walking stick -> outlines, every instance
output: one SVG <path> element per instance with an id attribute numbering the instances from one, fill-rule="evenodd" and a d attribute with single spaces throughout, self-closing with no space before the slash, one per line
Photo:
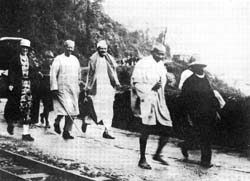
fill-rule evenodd
<path id="1" fill-rule="evenodd" d="M 74 122 L 74 120 L 67 110 L 66 108 L 60 100 L 57 94 L 56 97 L 58 101 L 63 108 L 66 113 L 69 117 L 73 124 L 76 128 L 78 132 L 80 132 L 83 137 L 83 134 L 78 127 Z"/>

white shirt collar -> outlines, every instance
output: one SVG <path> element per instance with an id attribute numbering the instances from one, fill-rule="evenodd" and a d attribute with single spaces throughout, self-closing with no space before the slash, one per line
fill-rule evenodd
<path id="1" fill-rule="evenodd" d="M 199 78 L 204 78 L 205 77 L 205 73 L 203 73 L 202 75 L 194 74 Z"/>

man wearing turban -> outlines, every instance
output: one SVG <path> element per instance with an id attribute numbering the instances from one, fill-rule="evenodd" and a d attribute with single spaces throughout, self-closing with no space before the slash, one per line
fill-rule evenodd
<path id="1" fill-rule="evenodd" d="M 90 58 L 89 65 L 88 84 L 89 94 L 92 95 L 94 107 L 97 117 L 97 122 L 101 122 L 104 124 L 105 128 L 103 135 L 103 138 L 110 139 L 115 139 L 110 133 L 110 129 L 112 124 L 113 112 L 113 105 L 115 93 L 115 88 L 120 85 L 117 75 L 116 69 L 117 65 L 114 59 L 111 55 L 106 52 L 108 47 L 106 41 L 102 40 L 97 43 L 97 50 Z"/>

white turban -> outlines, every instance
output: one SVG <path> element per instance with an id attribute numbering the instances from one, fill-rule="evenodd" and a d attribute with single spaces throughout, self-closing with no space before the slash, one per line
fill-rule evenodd
<path id="1" fill-rule="evenodd" d="M 75 42 L 71 40 L 67 40 L 64 42 L 64 46 L 74 47 L 75 46 Z"/>
<path id="2" fill-rule="evenodd" d="M 97 43 L 97 48 L 107 48 L 108 46 L 105 40 L 102 40 Z"/>

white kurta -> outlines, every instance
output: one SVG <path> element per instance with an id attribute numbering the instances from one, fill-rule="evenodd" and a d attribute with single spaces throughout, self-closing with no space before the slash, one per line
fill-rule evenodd
<path id="1" fill-rule="evenodd" d="M 154 60 L 152 56 L 141 59 L 136 65 L 132 77 L 132 82 L 135 86 L 136 92 L 140 99 L 140 116 L 142 119 L 143 124 L 150 125 L 156 125 L 157 121 L 161 124 L 167 126 L 172 126 L 172 124 L 169 111 L 167 107 L 165 99 L 164 90 L 167 80 L 167 71 L 162 61 L 158 62 L 158 63 Z M 157 92 L 152 90 L 152 87 L 161 79 L 162 86 Z"/>
<path id="2" fill-rule="evenodd" d="M 95 110 L 96 114 L 97 114 L 98 122 L 102 120 L 104 124 L 107 128 L 111 127 L 113 115 L 113 105 L 115 93 L 115 89 L 112 86 L 108 75 L 106 59 L 104 57 L 102 58 L 100 57 L 97 62 L 96 67 L 96 84 L 97 86 L 96 91 L 96 95 L 92 97 Z"/>
<path id="3" fill-rule="evenodd" d="M 58 99 L 60 100 L 54 99 L 53 101 L 54 111 L 55 111 L 57 115 L 67 115 L 67 113 L 64 108 L 66 108 L 66 109 L 70 115 L 78 115 L 79 113 L 78 101 L 79 95 L 80 66 L 78 59 L 75 56 L 71 55 L 68 57 L 64 55 L 66 54 L 61 54 L 56 57 L 51 67 L 50 78 L 50 82 L 51 90 L 58 90 Z M 63 106 L 61 104 L 62 102 Z"/>

